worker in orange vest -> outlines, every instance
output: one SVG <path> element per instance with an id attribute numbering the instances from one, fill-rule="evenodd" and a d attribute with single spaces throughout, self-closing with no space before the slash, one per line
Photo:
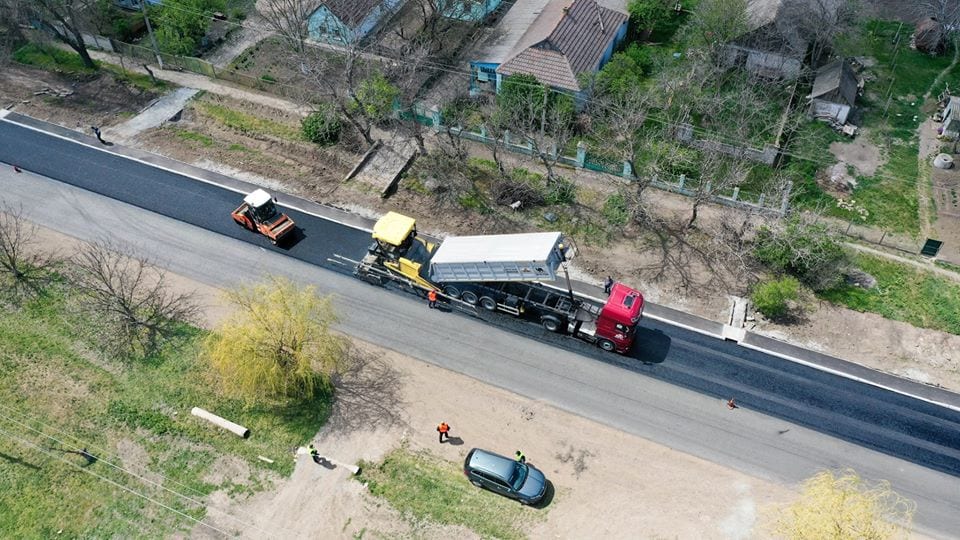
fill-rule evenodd
<path id="1" fill-rule="evenodd" d="M 439 433 L 439 441 L 442 445 L 445 437 L 449 439 L 449 433 L 450 427 L 446 422 L 442 422 L 438 425 L 437 430 Z"/>
<path id="2" fill-rule="evenodd" d="M 427 295 L 428 299 L 428 305 L 431 309 L 436 307 L 437 303 L 437 294 L 435 290 L 430 290 Z"/>

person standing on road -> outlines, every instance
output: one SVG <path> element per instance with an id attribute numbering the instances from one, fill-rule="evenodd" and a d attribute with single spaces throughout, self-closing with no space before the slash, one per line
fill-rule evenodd
<path id="1" fill-rule="evenodd" d="M 449 433 L 450 427 L 446 422 L 441 422 L 436 428 L 439 434 L 439 443 L 443 444 L 445 436 L 449 440 Z"/>
<path id="2" fill-rule="evenodd" d="M 309 451 L 311 458 L 314 462 L 319 464 L 320 462 L 319 452 L 318 451 L 313 444 L 309 444 Z"/>
<path id="3" fill-rule="evenodd" d="M 611 293 L 612 285 L 613 287 L 614 282 L 612 277 L 608 275 L 605 281 L 604 282 L 604 293 L 608 295 Z"/>
<path id="4" fill-rule="evenodd" d="M 437 305 L 437 294 L 435 290 L 430 290 L 427 295 L 429 308 L 434 309 Z"/>
<path id="5" fill-rule="evenodd" d="M 517 462 L 525 464 L 526 463 L 526 459 L 524 454 L 519 450 L 517 450 L 515 456 L 515 458 Z"/>
<path id="6" fill-rule="evenodd" d="M 91 126 L 91 129 L 97 138 L 99 142 L 103 144 L 107 144 L 105 140 L 102 137 L 101 131 L 99 127 L 97 126 Z"/>

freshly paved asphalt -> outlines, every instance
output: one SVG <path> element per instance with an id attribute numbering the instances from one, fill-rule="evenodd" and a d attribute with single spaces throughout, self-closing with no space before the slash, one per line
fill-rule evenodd
<path id="1" fill-rule="evenodd" d="M 220 287 L 279 272 L 337 294 L 346 332 L 682 450 L 760 476 L 794 482 L 824 467 L 853 467 L 866 477 L 889 479 L 900 492 L 920 503 L 916 523 L 937 536 L 952 537 L 960 526 L 960 413 L 822 372 L 669 325 L 646 320 L 631 356 L 624 358 L 499 317 L 495 328 L 461 315 L 424 310 L 422 300 L 373 287 L 338 273 L 320 269 L 334 253 L 358 259 L 369 242 L 369 233 L 289 210 L 304 232 L 299 241 L 284 251 L 234 225 L 228 214 L 238 203 L 238 194 L 117 156 L 0 121 L 0 161 L 129 204 L 123 204 L 29 174 L 15 174 L 9 166 L 0 171 L 4 198 L 22 202 L 32 220 L 87 240 L 109 235 L 142 246 L 172 270 Z M 728 412 L 722 403 L 733 395 L 742 409 Z M 155 211 L 159 216 L 129 206 Z"/>

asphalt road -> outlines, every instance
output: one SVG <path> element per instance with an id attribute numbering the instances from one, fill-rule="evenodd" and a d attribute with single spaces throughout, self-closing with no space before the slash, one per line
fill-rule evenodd
<path id="1" fill-rule="evenodd" d="M 343 316 L 342 331 L 605 423 L 689 453 L 763 477 L 794 483 L 825 467 L 853 467 L 865 477 L 888 479 L 898 491 L 918 502 L 917 525 L 938 536 L 952 537 L 960 528 L 960 413 L 811 369 L 672 326 L 646 321 L 632 355 L 624 359 L 501 317 L 497 327 L 454 313 L 427 310 L 421 300 L 368 285 L 341 274 L 320 268 L 333 253 L 358 258 L 370 241 L 367 233 L 292 211 L 305 236 L 284 251 L 234 225 L 228 214 L 237 204 L 239 195 L 168 172 L 0 122 L 0 160 L 57 180 L 0 169 L 3 198 L 22 203 L 33 221 L 87 240 L 107 236 L 138 245 L 173 271 L 221 287 L 275 273 L 317 285 L 321 292 L 335 293 Z M 742 408 L 729 412 L 722 402 L 735 395 Z"/>

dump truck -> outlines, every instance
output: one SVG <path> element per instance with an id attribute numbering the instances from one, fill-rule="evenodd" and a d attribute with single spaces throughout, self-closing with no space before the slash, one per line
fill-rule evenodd
<path id="1" fill-rule="evenodd" d="M 644 306 L 642 293 L 621 283 L 615 283 L 606 301 L 599 301 L 573 292 L 566 265 L 573 252 L 560 232 L 449 237 L 441 242 L 433 242 L 418 236 L 414 219 L 391 211 L 375 224 L 372 235 L 373 241 L 362 260 L 355 265 L 354 274 L 378 286 L 392 281 L 422 291 L 437 291 L 450 300 L 491 312 L 502 312 L 539 323 L 548 331 L 569 335 L 597 345 L 603 350 L 626 353 L 632 345 Z M 566 287 L 555 285 L 561 269 L 566 280 Z"/>
<path id="2" fill-rule="evenodd" d="M 264 235 L 275 245 L 281 242 L 295 230 L 295 222 L 284 213 L 278 211 L 275 198 L 262 189 L 257 189 L 245 197 L 241 205 L 232 212 L 232 217 L 236 223 L 250 230 Z"/>

